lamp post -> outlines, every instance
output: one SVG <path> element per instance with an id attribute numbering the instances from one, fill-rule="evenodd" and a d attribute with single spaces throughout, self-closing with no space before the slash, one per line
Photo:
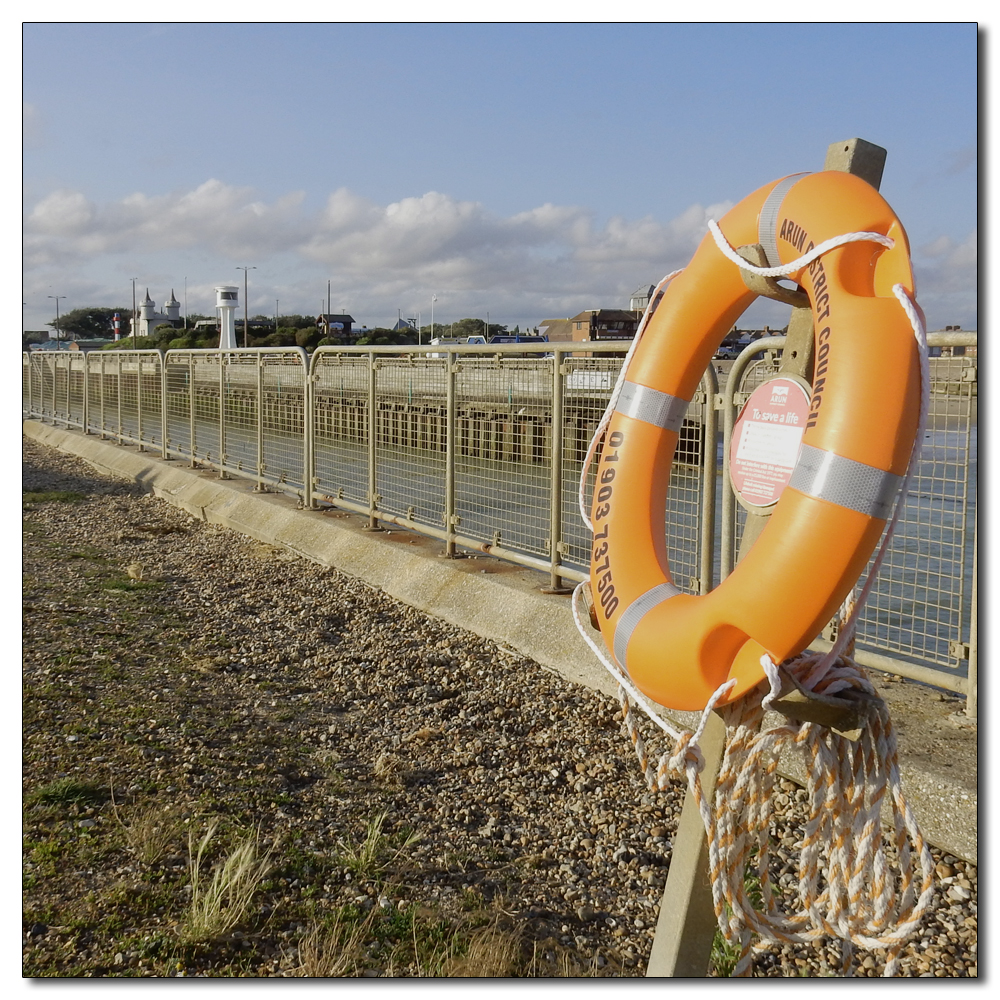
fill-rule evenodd
<path id="1" fill-rule="evenodd" d="M 137 278 L 133 277 L 131 280 L 132 284 L 132 299 L 133 303 L 132 318 L 132 327 L 131 334 L 133 342 L 131 347 L 134 349 L 136 345 L 136 340 L 138 337 L 138 321 L 136 305 L 136 284 Z"/>
<path id="2" fill-rule="evenodd" d="M 275 322 L 275 333 L 279 332 L 278 331 L 279 307 L 279 299 L 276 298 L 275 303 L 276 301 Z"/>
<path id="3" fill-rule="evenodd" d="M 60 339 L 59 320 L 59 300 L 64 298 L 67 296 L 49 295 L 47 297 L 55 300 L 56 304 L 56 321 L 55 325 L 56 331 L 56 336 L 57 350 Z"/>
<path id="4" fill-rule="evenodd" d="M 245 321 L 244 330 L 244 349 L 248 348 L 248 270 L 251 269 L 256 269 L 256 266 L 238 266 L 235 268 L 244 270 L 245 283 L 244 292 Z"/>
<path id="5" fill-rule="evenodd" d="M 437 296 L 432 293 L 431 302 L 431 316 L 430 339 L 432 342 L 434 339 L 435 332 L 434 329 L 434 304 L 437 300 Z"/>

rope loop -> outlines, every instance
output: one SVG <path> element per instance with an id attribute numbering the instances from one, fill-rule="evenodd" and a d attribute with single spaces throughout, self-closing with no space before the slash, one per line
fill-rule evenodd
<path id="1" fill-rule="evenodd" d="M 762 277 L 783 277 L 801 269 L 832 250 L 841 246 L 857 242 L 874 242 L 888 249 L 894 248 L 895 242 L 892 238 L 878 232 L 862 231 L 843 234 L 824 241 L 805 254 L 788 264 L 772 267 L 763 267 L 754 265 L 740 256 L 727 240 L 715 220 L 708 220 L 708 227 L 720 252 L 739 267 L 744 270 Z"/>

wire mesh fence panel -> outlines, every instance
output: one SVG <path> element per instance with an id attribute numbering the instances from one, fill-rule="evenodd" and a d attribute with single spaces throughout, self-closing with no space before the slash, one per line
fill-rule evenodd
<path id="1" fill-rule="evenodd" d="M 591 559 L 591 534 L 584 523 L 579 510 L 578 491 L 580 478 L 589 445 L 609 400 L 622 363 L 621 357 L 569 357 L 564 360 L 563 399 L 563 470 L 561 507 L 562 515 L 563 563 L 574 569 L 588 572 Z M 585 492 L 588 507 L 594 491 L 597 462 L 588 469 Z"/>
<path id="2" fill-rule="evenodd" d="M 930 359 L 932 387 L 928 421 L 917 469 L 881 570 L 860 619 L 858 645 L 963 672 L 971 609 L 972 532 L 975 518 L 977 454 L 976 358 Z"/>
<path id="3" fill-rule="evenodd" d="M 138 355 L 139 375 L 139 398 L 141 406 L 142 418 L 141 440 L 146 443 L 162 444 L 162 421 L 161 417 L 163 404 L 162 393 L 162 355 L 157 351 Z"/>
<path id="4" fill-rule="evenodd" d="M 564 471 L 562 499 L 564 562 L 573 568 L 587 570 L 590 563 L 590 535 L 579 513 L 578 484 L 587 449 L 609 399 L 622 362 L 621 358 L 599 356 L 591 358 L 568 358 L 565 365 L 564 398 Z M 664 512 L 664 531 L 670 572 L 675 586 L 686 592 L 697 593 L 700 587 L 701 516 L 703 500 L 703 468 L 705 460 L 705 395 L 700 390 L 689 407 L 683 423 L 674 459 Z M 585 495 L 588 506 L 593 496 L 596 473 L 602 451 L 598 451 L 598 458 L 588 471 Z"/>
<path id="5" fill-rule="evenodd" d="M 376 477 L 379 509 L 436 528 L 444 527 L 447 430 L 446 391 L 447 359 L 410 356 L 399 358 L 380 358 L 376 363 L 375 373 L 377 402 Z"/>
<path id="6" fill-rule="evenodd" d="M 138 358 L 133 355 L 116 355 L 117 391 L 119 398 L 120 425 L 118 433 L 128 440 L 138 441 L 140 424 L 139 395 L 139 367 Z"/>
<path id="7" fill-rule="evenodd" d="M 455 512 L 460 519 L 457 531 L 464 536 L 532 555 L 547 555 L 549 538 L 551 474 L 552 359 L 461 357 L 456 386 L 455 449 Z"/>
<path id="8" fill-rule="evenodd" d="M 53 380 L 53 418 L 62 423 L 68 422 L 69 414 L 69 366 L 70 356 L 68 351 L 54 355 Z"/>
<path id="9" fill-rule="evenodd" d="M 194 439 L 192 447 L 193 457 L 218 466 L 220 451 L 220 387 L 219 383 L 221 356 L 217 354 L 192 354 L 190 356 L 191 363 Z"/>
<path id="10" fill-rule="evenodd" d="M 220 354 L 221 373 L 223 394 L 224 444 L 223 463 L 227 470 L 248 474 L 256 474 L 258 470 L 258 419 L 258 368 L 264 357 L 250 353 Z"/>
<path id="11" fill-rule="evenodd" d="M 369 438 L 368 395 L 369 361 L 366 355 L 331 353 L 320 350 L 313 358 L 312 408 L 313 430 L 313 462 L 317 493 L 333 498 L 341 498 L 360 504 L 368 503 L 368 442 Z"/>
<path id="12" fill-rule="evenodd" d="M 119 389 L 119 370 L 118 357 L 110 352 L 105 355 L 100 381 L 101 383 L 100 391 L 103 404 L 102 409 L 102 432 L 112 436 L 117 436 L 120 432 Z"/>
<path id="13" fill-rule="evenodd" d="M 85 373 L 87 401 L 87 429 L 92 432 L 101 432 L 102 427 L 101 400 L 100 395 L 102 384 L 101 367 L 104 356 L 102 352 L 89 352 L 85 358 Z"/>
<path id="14" fill-rule="evenodd" d="M 75 352 L 71 355 L 68 368 L 67 405 L 68 422 L 75 427 L 83 427 L 85 403 L 84 396 L 86 373 L 86 363 L 85 354 Z"/>
<path id="15" fill-rule="evenodd" d="M 38 373 L 36 399 L 36 411 L 42 418 L 54 419 L 56 413 L 54 396 L 55 390 L 55 374 L 56 358 L 54 354 L 46 354 L 37 358 L 37 369 Z"/>
<path id="16" fill-rule="evenodd" d="M 702 540 L 703 468 L 706 460 L 714 461 L 716 456 L 706 453 L 705 421 L 707 404 L 704 391 L 699 390 L 690 404 L 683 420 L 672 466 L 665 508 L 665 531 L 670 575 L 675 586 L 688 593 L 697 594 L 700 589 L 700 548 Z"/>
<path id="17" fill-rule="evenodd" d="M 263 473 L 271 481 L 300 489 L 304 488 L 305 430 L 305 390 L 307 373 L 302 352 L 290 352 L 263 355 L 262 383 Z"/>
<path id="18" fill-rule="evenodd" d="M 193 454 L 191 436 L 192 374 L 192 356 L 182 353 L 168 352 L 164 361 L 164 400 L 168 449 L 169 454 L 191 458 Z"/>
<path id="19" fill-rule="evenodd" d="M 32 371 L 32 361 L 29 352 L 22 352 L 22 415 L 33 415 L 34 411 L 33 404 Z"/>

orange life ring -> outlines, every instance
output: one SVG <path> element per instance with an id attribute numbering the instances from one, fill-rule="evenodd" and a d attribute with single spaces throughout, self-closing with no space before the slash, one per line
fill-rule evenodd
<path id="1" fill-rule="evenodd" d="M 762 654 L 778 663 L 803 651 L 843 602 L 876 546 L 910 457 L 919 418 L 920 362 L 910 323 L 891 289 L 899 282 L 911 296 L 914 285 L 905 230 L 886 201 L 866 181 L 841 171 L 789 176 L 760 188 L 729 211 L 718 224 L 732 248 L 760 242 L 772 267 L 788 265 L 828 239 L 857 230 L 881 233 L 895 241 L 891 249 L 866 241 L 841 245 L 788 276 L 808 293 L 815 325 L 816 367 L 809 416 L 795 470 L 755 545 L 726 580 L 708 595 L 681 594 L 670 578 L 664 530 L 664 512 L 672 462 L 683 416 L 719 343 L 756 296 L 744 284 L 739 269 L 707 235 L 684 271 L 665 289 L 634 352 L 600 452 L 591 510 L 594 532 L 590 580 L 596 613 L 607 647 L 637 687 L 658 703 L 677 710 L 702 710 L 718 687 L 731 678 L 737 682 L 720 703 L 737 699 L 763 680 Z"/>

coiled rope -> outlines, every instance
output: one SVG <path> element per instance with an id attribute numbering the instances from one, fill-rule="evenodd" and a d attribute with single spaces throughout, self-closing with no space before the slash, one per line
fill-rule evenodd
<path id="1" fill-rule="evenodd" d="M 805 690 L 830 696 L 851 689 L 873 697 L 874 706 L 856 742 L 816 723 L 792 721 L 763 730 L 764 713 L 782 686 L 778 666 L 766 655 L 760 659 L 768 680 L 737 701 L 718 710 L 726 729 L 725 749 L 711 804 L 703 792 L 700 777 L 705 762 L 698 744 L 711 712 L 736 681 L 727 681 L 713 695 L 694 732 L 676 730 L 665 721 L 587 633 L 579 606 L 585 582 L 575 588 L 572 605 L 578 630 L 617 683 L 623 719 L 650 791 L 664 790 L 675 777 L 685 778 L 707 832 L 714 911 L 725 941 L 740 951 L 733 975 L 750 976 L 755 939 L 767 944 L 817 944 L 828 938 L 841 941 L 840 975 L 851 976 L 854 948 L 885 951 L 883 977 L 898 976 L 900 952 L 921 921 L 933 899 L 933 860 L 902 790 L 895 734 L 887 708 L 853 654 L 857 622 L 883 561 L 916 469 L 926 425 L 930 382 L 925 325 L 922 312 L 901 284 L 892 289 L 911 323 L 920 358 L 921 401 L 918 428 L 907 471 L 874 562 L 857 599 L 849 597 L 841 611 L 839 635 L 829 653 L 807 653 L 780 665 Z M 798 891 L 789 906 L 770 876 L 774 786 L 780 754 L 788 748 L 805 756 L 807 817 L 798 857 Z M 583 521 L 592 530 L 586 498 L 586 476 L 616 405 L 632 357 L 663 292 L 679 270 L 667 275 L 654 291 L 587 452 L 578 494 Z M 851 233 L 830 239 L 786 266 L 765 269 L 747 263 L 728 243 L 713 219 L 707 224 L 721 252 L 740 267 L 763 276 L 777 277 L 792 273 L 836 247 L 862 240 L 892 247 L 893 241 L 880 233 Z M 635 704 L 674 741 L 654 765 L 639 730 Z M 883 838 L 881 816 L 887 797 L 892 813 L 892 833 Z M 759 886 L 761 904 L 757 907 L 746 884 L 751 874 Z"/>

